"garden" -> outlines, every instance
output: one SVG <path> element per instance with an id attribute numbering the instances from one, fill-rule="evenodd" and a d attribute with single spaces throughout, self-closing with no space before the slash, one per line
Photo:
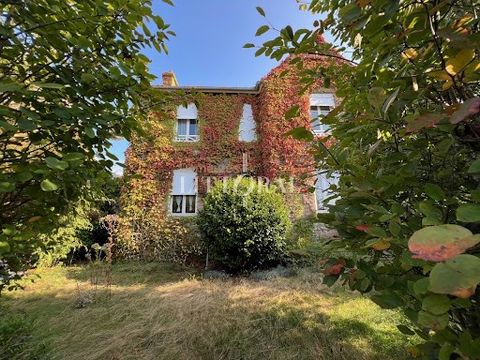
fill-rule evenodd
<path id="1" fill-rule="evenodd" d="M 340 180 L 329 188 L 336 200 L 328 205 L 328 212 L 297 220 L 290 215 L 291 202 L 274 186 L 267 186 L 249 177 L 219 181 L 207 194 L 197 217 L 181 219 L 159 216 L 164 210 L 150 204 L 153 180 L 124 193 L 142 174 L 111 175 L 114 168 L 124 166 L 111 149 L 114 139 L 157 141 L 150 115 L 171 99 L 151 86 L 153 80 L 146 48 L 167 56 L 169 43 L 176 35 L 150 1 L 56 0 L 2 2 L 0 28 L 0 359 L 407 359 L 480 360 L 480 196 L 479 187 L 480 165 L 480 22 L 477 0 L 421 0 L 297 1 L 299 10 L 316 18 L 309 27 L 275 26 L 268 12 L 258 5 L 255 15 L 263 20 L 255 35 L 258 40 L 243 46 L 257 56 L 277 61 L 287 58 L 301 84 L 295 91 L 306 94 L 314 85 L 333 90 L 342 102 L 320 121 L 330 128 L 326 137 L 317 137 L 306 127 L 291 128 L 301 109 L 297 104 L 284 114 L 285 134 L 309 148 L 316 167 Z M 308 66 L 311 55 L 335 60 L 339 66 Z M 319 238 L 312 229 L 319 223 L 339 235 L 331 239 Z M 323 41 L 325 33 L 335 40 L 333 44 Z M 290 76 L 288 68 L 280 76 Z"/>

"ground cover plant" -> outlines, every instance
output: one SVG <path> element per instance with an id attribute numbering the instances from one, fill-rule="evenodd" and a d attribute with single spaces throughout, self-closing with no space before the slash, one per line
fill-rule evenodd
<path id="1" fill-rule="evenodd" d="M 35 359 L 169 359 L 357 359 L 410 359 L 408 349 L 417 341 L 402 335 L 393 324 L 404 321 L 396 311 L 383 310 L 368 300 L 339 289 L 329 289 L 319 282 L 320 273 L 316 270 L 303 270 L 295 277 L 256 282 L 247 278 L 232 280 L 204 280 L 192 269 L 157 263 L 124 263 L 113 265 L 111 285 L 107 287 L 105 277 L 101 276 L 96 267 L 57 267 L 31 272 L 32 276 L 41 275 L 34 283 L 27 283 L 24 291 L 6 292 L 0 303 L 0 360 Z"/>

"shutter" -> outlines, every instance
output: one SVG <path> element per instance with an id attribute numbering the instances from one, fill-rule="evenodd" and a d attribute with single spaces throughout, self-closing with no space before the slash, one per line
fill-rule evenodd
<path id="1" fill-rule="evenodd" d="M 335 102 L 334 95 L 330 93 L 325 93 L 321 94 L 311 94 L 310 97 L 310 105 L 313 106 L 324 106 L 335 107 Z"/>
<path id="2" fill-rule="evenodd" d="M 256 128 L 256 124 L 253 115 L 252 105 L 248 104 L 244 104 L 243 109 L 242 117 L 240 121 L 239 132 L 239 141 L 243 141 L 248 142 L 254 141 L 257 139 Z"/>
<path id="3" fill-rule="evenodd" d="M 173 178 L 172 195 L 194 195 L 197 193 L 196 180 L 196 173 L 194 169 L 180 169 L 178 170 L 174 170 L 173 174 Z"/>
<path id="4" fill-rule="evenodd" d="M 178 106 L 177 109 L 177 119 L 197 119 L 198 115 L 198 111 L 196 106 L 194 103 L 190 103 L 187 107 L 183 106 Z"/>

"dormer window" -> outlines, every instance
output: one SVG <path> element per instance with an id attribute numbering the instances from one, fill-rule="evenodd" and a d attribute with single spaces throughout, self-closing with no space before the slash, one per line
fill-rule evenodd
<path id="1" fill-rule="evenodd" d="M 331 110 L 335 107 L 335 102 L 334 95 L 330 93 L 325 93 L 323 94 L 312 94 L 310 97 L 310 114 L 312 122 L 312 132 L 315 134 L 322 134 L 327 133 L 331 128 L 327 125 L 322 123 L 322 118 L 329 114 Z"/>
<path id="2" fill-rule="evenodd" d="M 177 111 L 177 121 L 175 141 L 179 142 L 195 142 L 199 140 L 198 118 L 198 111 L 196 105 L 191 102 L 187 107 L 183 106 L 178 106 Z"/>

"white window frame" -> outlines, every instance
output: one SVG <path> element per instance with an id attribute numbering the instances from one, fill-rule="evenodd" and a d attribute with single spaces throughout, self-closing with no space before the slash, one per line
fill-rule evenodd
<path id="1" fill-rule="evenodd" d="M 190 103 L 187 107 L 181 105 L 177 107 L 177 117 L 175 131 L 175 135 L 174 142 L 196 142 L 200 140 L 199 132 L 198 109 L 194 103 Z M 186 121 L 186 134 L 178 134 L 179 129 L 179 125 L 180 121 Z M 190 135 L 190 128 L 192 120 L 196 121 L 197 134 L 193 135 Z"/>
<path id="2" fill-rule="evenodd" d="M 195 169 L 191 168 L 187 168 L 185 169 L 178 169 L 174 170 L 172 180 L 172 189 L 168 205 L 169 209 L 169 214 L 172 216 L 178 216 L 182 217 L 189 216 L 195 216 L 198 211 L 198 177 Z M 174 196 L 182 196 L 181 212 L 173 212 Z M 187 201 L 186 202 L 187 197 L 192 197 L 193 195 L 195 203 L 194 206 L 194 212 L 188 212 L 186 207 Z M 190 184 L 185 185 L 185 178 L 190 179 L 192 177 L 181 174 L 184 173 L 191 175 L 192 171 L 194 174 L 194 180 L 193 191 Z M 175 181 L 176 177 L 175 172 L 178 172 L 178 176 L 180 177 L 180 190 L 178 190 L 178 186 L 175 186 Z"/>
<path id="3" fill-rule="evenodd" d="M 198 142 L 200 137 L 198 133 L 199 129 L 198 119 L 177 119 L 175 135 L 175 141 L 178 142 Z M 178 134 L 179 124 L 180 120 L 187 121 L 186 128 L 186 134 Z M 191 123 L 192 120 L 196 122 L 197 130 L 197 134 L 195 135 L 189 135 Z"/>
<path id="4" fill-rule="evenodd" d="M 310 97 L 310 105 L 309 109 L 310 115 L 312 122 L 312 133 L 315 135 L 322 135 L 330 133 L 330 127 L 326 124 L 321 123 L 321 119 L 329 114 L 335 107 L 335 97 L 333 93 L 313 93 Z M 312 112 L 316 111 L 318 115 L 313 119 Z M 325 99 L 321 100 L 322 96 L 328 95 L 329 99 Z M 313 128 L 317 126 L 317 129 Z"/>

